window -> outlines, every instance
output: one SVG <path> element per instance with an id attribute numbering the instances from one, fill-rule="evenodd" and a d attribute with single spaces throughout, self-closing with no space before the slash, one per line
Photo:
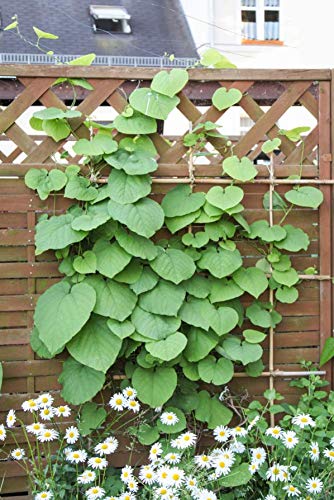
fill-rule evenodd
<path id="1" fill-rule="evenodd" d="M 241 12 L 242 30 L 243 36 L 246 41 L 252 40 L 263 41 L 278 41 L 280 38 L 280 0 L 241 0 Z"/>
<path id="2" fill-rule="evenodd" d="M 127 11 L 124 7 L 120 6 L 95 5 L 91 5 L 89 9 L 91 15 L 93 20 L 93 27 L 94 31 L 101 30 L 108 31 L 114 33 L 123 33 L 127 34 L 131 33 L 131 26 L 129 25 L 129 21 L 131 18 Z"/>

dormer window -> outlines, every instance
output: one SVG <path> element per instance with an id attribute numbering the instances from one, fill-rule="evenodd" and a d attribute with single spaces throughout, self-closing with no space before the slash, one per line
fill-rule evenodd
<path id="1" fill-rule="evenodd" d="M 129 23 L 131 17 L 128 12 L 124 7 L 120 6 L 92 5 L 91 5 L 89 9 L 91 16 L 93 20 L 93 28 L 96 33 L 99 29 L 113 33 L 118 33 L 131 34 L 131 27 Z"/>

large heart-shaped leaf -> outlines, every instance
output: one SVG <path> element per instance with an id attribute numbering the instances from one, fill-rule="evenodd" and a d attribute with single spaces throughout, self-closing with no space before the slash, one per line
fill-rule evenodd
<path id="1" fill-rule="evenodd" d="M 209 300 L 205 299 L 198 299 L 194 297 L 190 297 L 186 302 L 184 302 L 179 312 L 179 317 L 186 323 L 190 325 L 202 328 L 205 330 L 209 329 L 213 316 L 215 312 L 215 308 L 210 304 Z"/>
<path id="2" fill-rule="evenodd" d="M 107 200 L 102 202 L 94 205 L 89 205 L 85 213 L 74 218 L 72 224 L 72 228 L 77 231 L 81 230 L 86 231 L 90 231 L 100 226 L 109 220 L 111 217 L 108 211 L 108 204 Z"/>
<path id="3" fill-rule="evenodd" d="M 206 196 L 206 200 L 212 205 L 220 209 L 225 211 L 234 207 L 238 205 L 241 201 L 243 199 L 244 193 L 242 189 L 236 186 L 229 186 L 225 189 L 219 186 L 213 186 L 208 192 Z"/>
<path id="4" fill-rule="evenodd" d="M 147 116 L 158 119 L 166 120 L 170 112 L 179 104 L 180 100 L 177 96 L 169 97 L 158 93 L 148 88 L 141 88 L 133 91 L 129 98 L 130 105 L 136 110 L 142 113 Z"/>
<path id="5" fill-rule="evenodd" d="M 165 223 L 170 232 L 173 234 L 183 228 L 193 223 L 200 215 L 201 211 L 199 209 L 198 211 L 187 214 L 183 216 L 168 218 L 167 216 L 165 219 Z"/>
<path id="6" fill-rule="evenodd" d="M 256 267 L 251 267 L 246 269 L 242 268 L 237 271 L 233 274 L 233 279 L 240 288 L 247 292 L 251 295 L 257 298 L 267 289 L 268 285 L 268 281 L 264 272 Z"/>
<path id="7" fill-rule="evenodd" d="M 122 170 L 113 169 L 108 180 L 108 194 L 113 201 L 122 204 L 134 203 L 140 199 L 146 197 L 151 191 L 151 178 L 147 175 L 128 175 Z"/>
<path id="8" fill-rule="evenodd" d="M 157 427 L 161 433 L 168 434 L 173 434 L 181 432 L 187 427 L 187 422 L 185 416 L 183 412 L 180 408 L 170 406 L 172 407 L 168 407 L 164 408 L 164 412 L 170 412 L 174 413 L 177 417 L 178 419 L 179 420 L 172 425 L 170 425 L 162 423 L 160 419 L 157 420 Z"/>
<path id="9" fill-rule="evenodd" d="M 191 278 L 183 283 L 183 287 L 184 286 L 188 294 L 198 298 L 205 298 L 209 295 L 211 288 L 211 283 L 208 279 L 203 276 L 196 274 Z"/>
<path id="10" fill-rule="evenodd" d="M 136 283 L 140 277 L 143 268 L 141 263 L 140 263 L 134 259 L 124 268 L 124 270 L 117 274 L 114 278 L 115 281 L 123 283 L 132 284 Z"/>
<path id="11" fill-rule="evenodd" d="M 155 408 L 163 405 L 173 394 L 177 384 L 177 374 L 173 368 L 161 367 L 153 369 L 146 369 L 139 367 L 135 369 L 132 378 L 132 384 L 137 392 L 138 398 L 141 402 L 147 404 L 153 408 Z"/>
<path id="12" fill-rule="evenodd" d="M 252 344 L 246 341 L 242 341 L 236 337 L 229 337 L 222 342 L 222 348 L 225 352 L 228 357 L 235 361 L 241 361 L 243 365 L 253 362 L 258 361 L 262 357 L 263 351 L 262 347 L 257 344 Z"/>
<path id="13" fill-rule="evenodd" d="M 275 269 L 273 270 L 272 275 L 276 282 L 283 285 L 290 287 L 294 285 L 299 282 L 299 277 L 297 272 L 294 268 L 290 268 L 290 269 L 284 271 L 280 271 Z"/>
<path id="14" fill-rule="evenodd" d="M 94 313 L 104 316 L 112 318 L 119 321 L 124 321 L 132 312 L 135 307 L 137 300 L 137 296 L 129 288 L 129 287 L 111 280 L 105 280 L 100 276 L 93 276 L 86 278 L 85 283 L 87 283 L 92 287 L 93 287 L 96 293 L 96 303 L 94 309 Z"/>
<path id="15" fill-rule="evenodd" d="M 157 257 L 149 263 L 150 265 L 155 272 L 161 277 L 176 284 L 178 284 L 184 280 L 188 279 L 196 272 L 196 267 L 193 260 L 183 252 L 181 250 L 173 249 L 169 249 L 165 250 L 160 247 L 160 250 Z"/>
<path id="16" fill-rule="evenodd" d="M 112 200 L 110 200 L 108 207 L 109 212 L 112 218 L 124 224 L 132 231 L 142 236 L 149 238 L 154 235 L 156 231 L 162 227 L 164 220 L 164 212 L 158 203 L 150 199 L 144 198 L 133 204 L 122 205 Z"/>
<path id="17" fill-rule="evenodd" d="M 250 473 L 248 464 L 244 463 L 234 468 L 226 475 L 228 476 L 221 477 L 219 482 L 223 487 L 228 488 L 236 488 L 239 486 L 247 484 L 251 480 L 252 476 L 251 471 Z"/>
<path id="18" fill-rule="evenodd" d="M 284 303 L 289 303 L 289 304 L 294 302 L 298 299 L 299 293 L 297 288 L 293 287 L 284 286 L 282 287 L 277 289 L 275 295 L 276 299 L 281 302 Z"/>
<path id="19" fill-rule="evenodd" d="M 304 186 L 300 187 L 297 187 L 285 193 L 285 198 L 291 203 L 298 206 L 304 207 L 317 208 L 320 206 L 324 199 L 323 194 L 320 190 L 314 187 L 310 186 Z"/>
<path id="20" fill-rule="evenodd" d="M 95 273 L 96 271 L 96 256 L 93 251 L 87 250 L 89 251 L 84 252 L 82 256 L 77 256 L 73 261 L 73 269 L 80 274 L 88 274 Z"/>
<path id="21" fill-rule="evenodd" d="M 178 318 L 170 316 L 164 316 L 150 313 L 144 310 L 139 307 L 136 307 L 131 316 L 131 320 L 135 327 L 137 332 L 146 337 L 153 340 L 162 340 L 171 334 L 176 332 L 181 324 L 181 320 Z"/>
<path id="22" fill-rule="evenodd" d="M 236 104 L 240 101 L 242 97 L 242 93 L 237 89 L 232 88 L 228 90 L 224 87 L 217 89 L 213 95 L 212 100 L 213 105 L 220 111 L 231 107 Z"/>
<path id="23" fill-rule="evenodd" d="M 279 242 L 275 242 L 275 246 L 280 249 L 283 249 L 288 251 L 297 252 L 303 249 L 307 251 L 310 241 L 308 235 L 301 229 L 288 224 L 284 226 L 284 228 L 287 234 L 285 238 Z"/>
<path id="24" fill-rule="evenodd" d="M 148 291 L 154 288 L 158 281 L 158 276 L 153 272 L 151 268 L 145 266 L 138 281 L 129 287 L 138 295 L 139 295 Z"/>
<path id="25" fill-rule="evenodd" d="M 222 278 L 228 276 L 234 272 L 242 266 L 242 259 L 240 254 L 238 250 L 230 251 L 222 248 L 218 248 L 210 247 L 203 252 L 201 257 L 197 264 L 200 269 L 206 269 L 214 276 L 218 278 Z"/>
<path id="26" fill-rule="evenodd" d="M 239 158 L 235 155 L 225 159 L 223 162 L 223 171 L 227 174 L 234 179 L 239 180 L 245 182 L 253 179 L 257 175 L 257 171 L 252 162 L 246 157 L 242 157 L 239 161 Z"/>
<path id="27" fill-rule="evenodd" d="M 212 279 L 211 283 L 212 285 L 211 291 L 210 298 L 211 303 L 221 302 L 231 300 L 240 296 L 245 292 L 232 280 L 229 280 L 225 278 L 220 280 L 216 279 Z"/>
<path id="28" fill-rule="evenodd" d="M 103 387 L 105 380 L 105 374 L 102 372 L 86 366 L 79 363 L 70 356 L 65 362 L 63 366 L 63 370 L 58 379 L 63 386 L 61 393 L 62 398 L 69 403 L 75 405 L 80 405 L 92 399 Z"/>
<path id="29" fill-rule="evenodd" d="M 185 295 L 185 291 L 182 286 L 177 286 L 167 281 L 160 280 L 154 289 L 145 293 L 140 296 L 139 303 L 140 307 L 145 310 L 154 314 L 170 316 L 176 316 L 184 300 Z"/>
<path id="30" fill-rule="evenodd" d="M 169 336 L 165 339 L 159 341 L 146 343 L 145 347 L 150 354 L 155 357 L 164 361 L 170 361 L 178 356 L 184 349 L 187 343 L 187 339 L 185 335 L 180 332 L 175 332 Z"/>
<path id="31" fill-rule="evenodd" d="M 199 361 L 198 370 L 200 377 L 204 382 L 208 383 L 212 383 L 215 385 L 222 385 L 227 383 L 233 378 L 234 370 L 233 363 L 229 360 L 225 358 L 221 358 L 217 360 L 214 356 L 210 355 L 205 358 Z"/>
<path id="32" fill-rule="evenodd" d="M 82 406 L 80 413 L 80 418 L 78 426 L 79 431 L 81 436 L 86 436 L 90 434 L 104 423 L 107 417 L 107 413 L 105 409 L 96 403 L 91 402 L 87 402 Z"/>
<path id="33" fill-rule="evenodd" d="M 93 251 L 95 253 L 97 261 L 97 265 L 96 266 L 98 271 L 105 276 L 112 278 L 122 271 L 129 263 L 131 260 L 132 256 L 127 253 L 117 242 L 111 243 L 106 240 L 100 239 L 94 244 Z"/>
<path id="34" fill-rule="evenodd" d="M 161 205 L 164 211 L 165 215 L 169 218 L 174 217 L 178 217 L 186 215 L 195 212 L 204 205 L 205 201 L 205 197 L 204 193 L 192 193 L 191 189 L 189 185 L 180 184 L 168 192 L 163 199 Z"/>
<path id="35" fill-rule="evenodd" d="M 129 175 L 142 175 L 153 172 L 157 169 L 158 165 L 156 161 L 148 154 L 146 152 L 140 151 L 129 152 L 125 150 L 120 150 L 110 155 L 104 155 L 104 160 L 110 165 L 119 170 L 123 170 Z"/>
<path id="36" fill-rule="evenodd" d="M 262 146 L 262 151 L 266 154 L 272 153 L 272 152 L 280 147 L 281 143 L 281 139 L 277 138 L 272 139 L 274 140 L 267 140 Z"/>
<path id="37" fill-rule="evenodd" d="M 157 255 L 158 251 L 158 247 L 156 247 L 152 241 L 144 237 L 130 231 L 128 232 L 121 227 L 116 231 L 115 237 L 120 246 L 129 254 L 146 260 L 153 260 Z"/>
<path id="38" fill-rule="evenodd" d="M 191 362 L 196 362 L 204 358 L 215 348 L 219 341 L 219 337 L 215 335 L 200 328 L 192 327 L 189 332 L 188 337 L 188 342 L 184 353 L 187 360 Z"/>
<path id="39" fill-rule="evenodd" d="M 64 196 L 65 198 L 76 199 L 82 201 L 91 201 L 98 197 L 98 190 L 92 186 L 90 181 L 86 178 L 81 176 L 69 174 L 68 177 L 68 181 L 65 188 Z M 67 173 L 70 167 L 67 167 L 66 172 Z"/>
<path id="40" fill-rule="evenodd" d="M 175 68 L 168 72 L 164 70 L 157 73 L 154 77 L 151 84 L 151 89 L 159 93 L 167 96 L 172 97 L 180 91 L 181 91 L 188 81 L 189 77 L 187 70 L 179 68 Z"/>
<path id="41" fill-rule="evenodd" d="M 228 425 L 232 419 L 233 415 L 233 412 L 219 401 L 218 396 L 213 397 L 211 398 L 208 392 L 203 390 L 199 392 L 198 404 L 196 408 L 195 415 L 196 419 L 202 422 L 207 422 L 207 426 L 209 429 L 213 429 L 220 425 Z M 220 482 L 222 479 L 220 477 Z"/>
<path id="42" fill-rule="evenodd" d="M 109 318 L 107 321 L 108 328 L 119 338 L 122 340 L 130 336 L 135 332 L 135 328 L 131 321 L 127 320 L 120 322 L 114 319 Z"/>
<path id="43" fill-rule="evenodd" d="M 58 349 L 65 345 L 72 337 L 78 333 L 88 320 L 96 302 L 96 294 L 94 289 L 86 283 L 79 283 L 72 286 L 67 281 L 61 281 L 48 289 L 39 299 L 36 306 L 34 317 L 35 323 L 38 329 L 40 338 L 52 355 L 54 355 Z"/>
<path id="44" fill-rule="evenodd" d="M 332 337 L 326 339 L 324 347 L 321 353 L 320 362 L 320 366 L 322 366 L 325 364 L 334 357 L 334 338 Z"/>
<path id="45" fill-rule="evenodd" d="M 120 115 L 115 118 L 113 124 L 117 131 L 123 134 L 131 134 L 135 135 L 140 134 L 152 134 L 157 132 L 157 123 L 155 119 L 138 112 L 139 111 L 133 111 L 133 115 L 129 116 Z"/>
<path id="46" fill-rule="evenodd" d="M 227 57 L 222 54 L 219 50 L 213 48 L 209 48 L 203 53 L 200 62 L 203 66 L 215 68 L 219 69 L 232 68 L 236 68 L 236 65 L 229 61 Z"/>
<path id="47" fill-rule="evenodd" d="M 262 303 L 254 303 L 246 309 L 246 314 L 247 318 L 249 318 L 253 325 L 259 326 L 265 328 L 274 327 L 280 322 L 282 318 L 280 314 L 273 310 L 273 311 L 268 310 Z"/>
<path id="48" fill-rule="evenodd" d="M 77 231 L 72 228 L 72 224 L 75 217 L 73 214 L 69 213 L 57 216 L 53 216 L 49 219 L 40 221 L 36 226 L 35 245 L 36 243 L 36 256 L 47 250 L 51 249 L 55 250 L 64 248 L 74 243 L 81 241 L 86 237 L 88 233 L 84 231 Z"/>
<path id="49" fill-rule="evenodd" d="M 82 364 L 95 369 L 98 367 L 100 371 L 105 373 L 114 363 L 121 349 L 122 341 L 119 337 L 113 334 L 107 325 L 107 319 L 93 314 L 89 320 L 82 329 L 66 346 L 72 357 Z"/>
<path id="50" fill-rule="evenodd" d="M 243 335 L 247 342 L 252 343 L 259 343 L 263 341 L 266 337 L 266 336 L 264 333 L 257 330 L 249 329 L 247 329 L 243 331 Z"/>
<path id="51" fill-rule="evenodd" d="M 239 316 L 235 310 L 229 307 L 221 307 L 215 310 L 210 322 L 211 328 L 220 336 L 224 335 L 228 333 L 234 329 L 237 325 L 239 320 Z"/>
<path id="52" fill-rule="evenodd" d="M 39 169 L 31 168 L 26 174 L 24 179 L 27 186 L 31 189 L 37 190 L 39 196 L 43 201 L 49 196 L 50 192 L 54 191 L 58 191 L 62 189 L 65 185 L 67 181 L 67 177 L 64 172 L 58 169 L 53 169 L 49 172 L 45 169 Z"/>
<path id="53" fill-rule="evenodd" d="M 119 141 L 119 147 L 126 150 L 130 152 L 137 151 L 141 151 L 147 153 L 151 157 L 155 157 L 158 153 L 156 148 L 152 140 L 149 136 L 145 135 L 138 135 L 134 137 L 125 137 Z"/>
<path id="54" fill-rule="evenodd" d="M 206 245 L 209 241 L 209 237 L 207 233 L 203 231 L 199 231 L 194 234 L 192 233 L 187 233 L 182 236 L 182 243 L 187 246 L 191 246 L 194 248 L 200 248 Z"/>
<path id="55" fill-rule="evenodd" d="M 42 123 L 42 127 L 44 132 L 49 136 L 56 142 L 57 142 L 68 137 L 71 132 L 71 129 L 69 125 L 66 120 L 60 119 L 50 119 L 48 120 L 44 119 Z"/>
<path id="56" fill-rule="evenodd" d="M 83 138 L 78 140 L 73 147 L 74 152 L 79 155 L 93 156 L 97 156 L 105 154 L 109 154 L 113 153 L 118 150 L 118 145 L 117 141 L 113 140 L 111 136 L 104 133 L 99 133 L 90 140 Z"/>

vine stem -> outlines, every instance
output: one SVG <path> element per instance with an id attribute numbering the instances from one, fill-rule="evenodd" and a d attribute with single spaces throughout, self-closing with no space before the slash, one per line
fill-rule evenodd
<path id="1" fill-rule="evenodd" d="M 274 224 L 273 217 L 273 210 L 274 184 L 274 154 L 273 151 L 270 155 L 269 178 L 271 182 L 269 186 L 269 224 L 271 228 Z M 269 381 L 269 386 L 270 390 L 274 390 L 274 378 L 272 374 L 274 370 L 274 328 L 270 325 L 269 334 L 269 370 L 270 374 Z M 270 288 L 269 293 L 269 301 L 271 305 L 271 311 L 274 306 L 274 299 L 273 290 L 274 289 Z M 272 427 L 275 425 L 275 418 L 274 414 L 270 413 L 270 423 Z M 270 406 L 273 406 L 274 400 L 270 398 Z M 270 247 L 270 252 L 272 252 L 273 246 L 271 242 Z M 272 274 L 272 268 L 270 265 L 270 271 Z"/>
<path id="2" fill-rule="evenodd" d="M 189 150 L 188 161 L 188 171 L 190 186 L 191 191 L 193 191 L 193 189 L 195 181 L 195 169 L 193 161 L 193 150 L 192 146 Z M 191 121 L 189 121 L 189 133 L 193 132 L 192 131 L 193 125 Z M 192 226 L 191 223 L 188 227 L 188 233 L 192 233 Z"/>

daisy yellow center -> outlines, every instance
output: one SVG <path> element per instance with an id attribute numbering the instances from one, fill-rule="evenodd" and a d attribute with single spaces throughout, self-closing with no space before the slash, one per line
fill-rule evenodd
<path id="1" fill-rule="evenodd" d="M 281 471 L 277 468 L 275 468 L 274 467 L 273 472 L 274 475 L 278 475 L 280 472 Z"/>
<path id="2" fill-rule="evenodd" d="M 133 391 L 128 390 L 127 392 L 127 396 L 132 396 L 133 395 Z"/>
<path id="3" fill-rule="evenodd" d="M 106 450 L 108 447 L 108 445 L 106 444 L 102 444 L 101 447 L 101 449 Z"/>
<path id="4" fill-rule="evenodd" d="M 47 431 L 46 431 L 44 435 L 46 437 L 50 437 L 51 436 L 51 432 Z"/>
<path id="5" fill-rule="evenodd" d="M 173 416 L 172 415 L 168 415 L 167 418 L 169 420 L 173 420 Z"/>
<path id="6" fill-rule="evenodd" d="M 124 472 L 123 475 L 125 477 L 129 477 L 129 473 L 128 472 Z"/>
<path id="7" fill-rule="evenodd" d="M 48 398 L 44 397 L 43 399 L 42 397 L 42 402 L 45 403 L 49 402 L 48 401 Z"/>
<path id="8" fill-rule="evenodd" d="M 130 404 L 130 406 L 135 407 L 136 406 L 136 402 L 135 401 L 131 401 Z"/>
<path id="9" fill-rule="evenodd" d="M 256 456 L 257 459 L 260 459 L 262 455 L 259 453 L 257 453 Z"/>
<path id="10" fill-rule="evenodd" d="M 18 457 L 21 456 L 21 452 L 19 451 L 18 451 L 14 454 Z"/>
<path id="11" fill-rule="evenodd" d="M 97 488 L 94 488 L 92 491 L 92 493 L 96 494 L 100 492 L 99 491 Z"/>
<path id="12" fill-rule="evenodd" d="M 224 432 L 226 431 L 220 431 L 219 435 L 222 437 L 224 437 L 226 433 Z"/>
<path id="13" fill-rule="evenodd" d="M 167 490 L 165 489 L 161 489 L 160 492 L 160 494 L 167 494 Z"/>
<path id="14" fill-rule="evenodd" d="M 59 410 L 60 413 L 65 412 L 65 408 L 64 407 L 60 407 Z"/>
<path id="15" fill-rule="evenodd" d="M 74 437 L 74 433 L 72 430 L 69 434 L 69 437 L 72 438 Z"/>
<path id="16" fill-rule="evenodd" d="M 162 477 L 163 479 L 167 478 L 168 474 L 165 472 L 162 473 Z"/>
<path id="17" fill-rule="evenodd" d="M 279 430 L 275 429 L 272 431 L 274 435 L 275 433 L 276 435 L 279 434 Z"/>
<path id="18" fill-rule="evenodd" d="M 97 463 L 101 463 L 102 461 L 102 459 L 100 458 L 96 458 L 95 461 Z"/>
<path id="19" fill-rule="evenodd" d="M 221 461 L 220 463 L 219 461 L 219 466 L 222 468 L 224 468 L 226 464 L 224 463 L 226 462 Z"/>
<path id="20" fill-rule="evenodd" d="M 75 458 L 76 459 L 80 457 L 79 453 L 73 453 L 73 458 Z"/>
<path id="21" fill-rule="evenodd" d="M 121 405 L 122 403 L 122 399 L 118 398 L 119 399 L 115 399 L 117 400 L 115 401 L 117 405 Z"/>
<path id="22" fill-rule="evenodd" d="M 293 492 L 297 489 L 295 487 L 291 486 L 289 487 L 289 491 Z"/>
<path id="23" fill-rule="evenodd" d="M 202 456 L 202 461 L 204 462 L 208 462 L 209 459 L 208 456 L 204 456 L 206 455 Z"/>
<path id="24" fill-rule="evenodd" d="M 240 432 L 241 431 L 241 427 L 237 427 L 235 428 L 236 432 Z"/>
<path id="25" fill-rule="evenodd" d="M 1 428 L 0 430 L 0 435 L 3 435 L 4 433 L 4 432 Z"/>
<path id="26" fill-rule="evenodd" d="M 152 451 L 153 454 L 156 454 L 157 453 L 157 449 L 155 448 L 153 448 Z"/>
<path id="27" fill-rule="evenodd" d="M 251 466 L 252 470 L 255 470 L 256 469 L 256 465 L 254 464 Z"/>
<path id="28" fill-rule="evenodd" d="M 176 458 L 177 457 L 173 454 L 171 454 L 170 457 L 172 460 Z"/>
<path id="29" fill-rule="evenodd" d="M 146 473 L 146 478 L 151 479 L 152 478 L 152 474 L 150 473 Z"/>
<path id="30" fill-rule="evenodd" d="M 185 441 L 189 441 L 190 439 L 190 437 L 189 436 L 185 436 L 184 439 Z"/>
<path id="31" fill-rule="evenodd" d="M 311 486 L 313 487 L 311 488 L 315 488 L 313 489 L 317 488 L 318 484 L 317 486 L 317 483 L 313 482 Z"/>
<path id="32" fill-rule="evenodd" d="M 124 500 L 131 500 L 130 496 L 126 495 L 124 498 Z"/>
<path id="33" fill-rule="evenodd" d="M 313 454 L 317 454 L 317 449 L 315 448 L 313 448 L 312 451 Z"/>
<path id="34" fill-rule="evenodd" d="M 41 496 L 41 498 L 47 498 L 47 494 L 46 493 L 42 493 Z"/>
<path id="35" fill-rule="evenodd" d="M 301 420 L 302 423 L 307 423 L 308 422 L 308 418 L 306 417 L 302 417 Z"/>
<path id="36" fill-rule="evenodd" d="M 287 440 L 288 442 L 292 442 L 293 440 L 293 438 L 292 437 L 288 437 Z"/>
<path id="37" fill-rule="evenodd" d="M 43 411 L 45 415 L 47 415 L 51 412 L 47 409 L 46 409 Z"/>
<path id="38" fill-rule="evenodd" d="M 174 475 L 173 473 L 172 479 L 176 481 L 180 479 L 180 478 L 179 474 L 175 473 Z"/>
<path id="39" fill-rule="evenodd" d="M 329 456 L 334 457 L 334 451 L 330 451 L 329 454 Z"/>
<path id="40" fill-rule="evenodd" d="M 288 477 L 288 474 L 285 472 L 283 472 L 283 477 L 286 478 Z"/>
<path id="41" fill-rule="evenodd" d="M 14 417 L 11 415 L 9 416 L 8 417 L 9 422 L 10 421 L 13 420 Z"/>
<path id="42" fill-rule="evenodd" d="M 30 407 L 32 407 L 36 406 L 36 405 L 35 401 L 31 400 L 29 400 L 28 403 Z"/>
<path id="43" fill-rule="evenodd" d="M 195 482 L 191 480 L 190 479 L 189 484 L 190 486 L 194 486 L 195 484 Z"/>

